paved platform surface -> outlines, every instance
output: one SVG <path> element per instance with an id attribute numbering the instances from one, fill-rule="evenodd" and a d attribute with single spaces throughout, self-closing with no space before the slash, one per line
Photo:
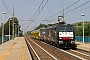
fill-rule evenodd
<path id="1" fill-rule="evenodd" d="M 24 37 L 16 37 L 18 38 L 14 38 L 14 40 L 12 40 L 8 41 L 3 44 L 0 45 L 0 60 L 32 60 L 31 57 L 31 56 L 28 50 L 26 43 L 24 39 Z"/>
<path id="2" fill-rule="evenodd" d="M 90 43 L 88 43 L 76 42 L 77 46 L 77 48 L 88 51 L 90 52 Z"/>

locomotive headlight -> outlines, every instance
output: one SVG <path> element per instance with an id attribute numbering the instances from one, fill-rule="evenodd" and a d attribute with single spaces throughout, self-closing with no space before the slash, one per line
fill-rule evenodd
<path id="1" fill-rule="evenodd" d="M 73 39 L 73 37 L 69 38 L 72 39 Z"/>
<path id="2" fill-rule="evenodd" d="M 71 44 L 74 44 L 75 42 L 76 41 L 71 41 Z"/>
<path id="3" fill-rule="evenodd" d="M 58 38 L 61 39 L 63 38 Z"/>
<path id="4" fill-rule="evenodd" d="M 59 44 L 63 44 L 63 41 L 59 41 Z"/>

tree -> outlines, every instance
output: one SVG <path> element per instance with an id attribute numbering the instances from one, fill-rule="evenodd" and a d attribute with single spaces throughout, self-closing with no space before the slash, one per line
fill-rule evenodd
<path id="1" fill-rule="evenodd" d="M 85 36 L 90 36 L 90 24 L 88 24 L 85 28 L 84 33 L 85 31 Z"/>
<path id="2" fill-rule="evenodd" d="M 51 24 L 47 24 L 49 25 L 41 24 L 41 22 L 39 26 L 34 29 L 36 30 L 42 28 L 46 28 L 53 25 Z"/>
<path id="3" fill-rule="evenodd" d="M 81 26 L 81 23 L 78 23 L 78 26 Z"/>
<path id="4" fill-rule="evenodd" d="M 8 19 L 8 20 L 4 25 L 4 35 L 9 35 L 9 20 L 10 22 L 10 28 L 11 26 L 10 31 L 11 36 L 12 34 L 12 20 Z M 15 25 L 13 26 L 17 25 L 18 27 L 19 23 L 16 17 L 14 17 L 14 21 Z M 2 32 L 1 34 L 2 31 L 2 28 L 0 28 L 0 36 L 2 36 Z M 11 17 L 11 19 L 12 19 L 12 18 Z M 20 31 L 20 28 L 19 29 Z"/>
<path id="5" fill-rule="evenodd" d="M 75 30 L 75 35 L 78 36 L 82 36 L 83 32 L 82 28 L 74 28 Z"/>

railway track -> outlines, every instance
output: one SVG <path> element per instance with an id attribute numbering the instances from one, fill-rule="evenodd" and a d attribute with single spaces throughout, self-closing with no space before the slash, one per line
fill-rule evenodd
<path id="1" fill-rule="evenodd" d="M 82 49 L 77 49 L 76 51 L 81 53 L 82 54 L 89 56 L 90 56 L 90 51 L 80 50 Z"/>
<path id="2" fill-rule="evenodd" d="M 53 47 L 45 43 L 43 43 L 37 40 L 32 39 L 28 37 L 25 37 L 26 40 L 28 45 L 29 45 L 29 48 L 33 58 L 33 60 L 89 60 L 90 59 L 90 55 L 88 54 L 86 54 L 79 51 L 81 50 L 76 51 L 78 50 L 70 50 L 72 49 L 68 50 L 63 50 L 53 46 Z"/>
<path id="3" fill-rule="evenodd" d="M 31 42 L 32 43 L 28 43 L 30 47 L 31 51 L 31 53 L 33 57 L 34 60 L 57 60 L 57 58 L 56 58 L 44 49 L 36 43 L 30 39 L 28 40 L 27 41 L 27 42 Z M 27 37 L 27 39 L 28 39 L 28 38 Z"/>

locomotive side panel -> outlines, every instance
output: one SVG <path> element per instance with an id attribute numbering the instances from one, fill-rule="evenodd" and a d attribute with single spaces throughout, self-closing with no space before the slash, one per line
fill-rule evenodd
<path id="1" fill-rule="evenodd" d="M 40 30 L 40 40 L 44 41 L 45 32 L 45 28 L 41 29 Z"/>
<path id="2" fill-rule="evenodd" d="M 45 33 L 45 42 L 48 42 L 49 36 L 49 29 L 46 28 Z"/>

